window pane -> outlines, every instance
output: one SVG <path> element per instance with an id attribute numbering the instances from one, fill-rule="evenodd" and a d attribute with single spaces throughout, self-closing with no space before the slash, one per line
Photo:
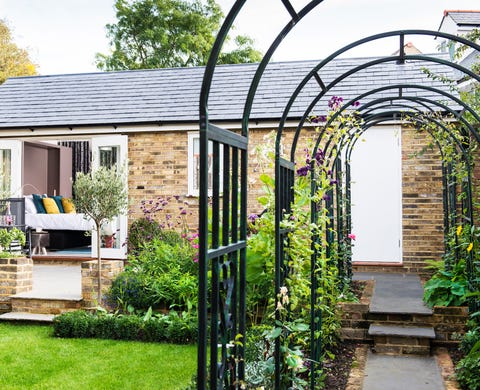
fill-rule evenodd
<path id="1" fill-rule="evenodd" d="M 11 189 L 11 149 L 0 149 L 0 192 L 2 195 L 2 197 L 7 196 Z"/>
<path id="2" fill-rule="evenodd" d="M 118 151 L 119 147 L 117 146 L 103 146 L 99 148 L 100 160 L 100 166 L 110 168 L 118 165 L 118 155 L 119 155 Z"/>

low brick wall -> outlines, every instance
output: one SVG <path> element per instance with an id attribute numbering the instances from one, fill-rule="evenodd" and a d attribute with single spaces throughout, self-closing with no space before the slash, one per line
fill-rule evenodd
<path id="1" fill-rule="evenodd" d="M 98 280 L 98 264 L 97 260 L 82 262 L 82 267 L 81 271 L 82 275 L 82 294 L 84 306 L 86 308 L 90 308 L 98 306 L 99 303 L 97 298 Z M 124 267 L 124 262 L 121 260 L 102 260 L 101 278 L 102 284 L 102 295 L 107 292 L 116 276 L 122 272 Z"/>
<path id="2" fill-rule="evenodd" d="M 22 257 L 18 257 L 14 258 L 0 258 L 0 313 L 3 313 L 11 311 L 11 307 L 10 296 L 24 292 L 31 291 L 32 287 L 32 276 L 33 262 L 30 258 Z"/>
<path id="3" fill-rule="evenodd" d="M 435 328 L 436 338 L 433 342 L 438 345 L 445 345 L 456 343 L 458 343 L 458 336 L 462 335 L 466 332 L 467 328 L 466 324 L 468 320 L 468 307 L 460 306 L 462 307 L 434 307 L 434 313 L 432 317 L 432 326 Z"/>
<path id="4" fill-rule="evenodd" d="M 373 339 L 368 334 L 368 330 L 370 323 L 368 319 L 368 316 L 370 300 L 372 296 L 374 288 L 374 280 L 368 280 L 362 295 L 358 303 L 348 302 L 344 302 L 340 303 L 340 307 L 342 315 L 342 319 L 341 338 L 348 340 L 367 341 Z"/>

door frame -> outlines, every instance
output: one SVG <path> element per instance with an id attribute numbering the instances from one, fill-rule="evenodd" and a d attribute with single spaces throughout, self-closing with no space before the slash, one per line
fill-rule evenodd
<path id="1" fill-rule="evenodd" d="M 120 151 L 119 156 L 118 166 L 126 169 L 128 156 L 128 135 L 111 135 L 107 136 L 91 137 L 92 161 L 91 170 L 98 169 L 100 162 L 98 152 L 98 148 L 102 146 L 118 146 Z M 128 220 L 127 214 L 116 217 L 118 218 L 119 248 L 101 248 L 100 254 L 103 259 L 126 259 L 127 254 L 125 242 L 127 238 Z M 92 230 L 92 249 L 91 256 L 96 257 L 98 241 L 97 236 Z M 128 178 L 126 173 L 124 177 L 126 187 L 128 192 Z"/>

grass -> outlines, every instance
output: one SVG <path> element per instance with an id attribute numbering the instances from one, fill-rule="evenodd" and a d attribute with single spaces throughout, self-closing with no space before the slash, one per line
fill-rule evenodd
<path id="1" fill-rule="evenodd" d="M 52 337 L 53 331 L 50 326 L 20 325 L 0 323 L 0 386 L 1 390 L 20 389 L 132 389 L 183 389 L 189 384 L 196 369 L 196 345 L 183 345 L 90 339 L 61 339 Z"/>

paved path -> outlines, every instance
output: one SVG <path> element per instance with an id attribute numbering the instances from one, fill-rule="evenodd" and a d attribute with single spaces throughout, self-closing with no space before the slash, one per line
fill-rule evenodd
<path id="1" fill-rule="evenodd" d="M 439 368 L 434 357 L 430 356 L 423 357 L 409 356 L 390 356 L 369 352 L 367 357 L 362 390 L 440 390 L 445 388 Z M 356 273 L 353 279 L 360 280 L 375 279 L 375 287 L 370 306 L 370 312 L 391 313 L 408 313 L 431 314 L 431 310 L 423 304 L 423 290 L 418 275 L 370 273 Z"/>
<path id="2" fill-rule="evenodd" d="M 362 280 L 375 279 L 375 285 L 374 293 L 371 300 L 370 307 L 370 312 L 375 313 L 390 313 L 401 314 L 405 313 L 412 314 L 432 314 L 432 310 L 427 307 L 423 302 L 423 289 L 418 275 L 410 274 L 363 273 L 355 273 L 355 279 Z"/>
<path id="3" fill-rule="evenodd" d="M 369 351 L 366 365 L 362 390 L 438 390 L 445 389 L 439 368 L 434 357 L 429 356 L 425 357 L 407 356 L 393 356 L 374 354 Z"/>

